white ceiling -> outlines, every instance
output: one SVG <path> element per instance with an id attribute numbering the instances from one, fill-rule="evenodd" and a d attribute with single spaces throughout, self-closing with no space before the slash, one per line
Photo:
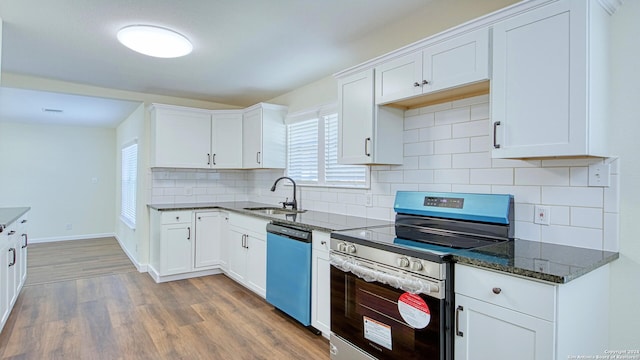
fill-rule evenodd
<path id="1" fill-rule="evenodd" d="M 273 98 L 362 61 L 362 56 L 354 52 L 354 44 L 380 27 L 393 23 L 430 4 L 432 0 L 134 0 L 84 1 L 70 0 L 1 0 L 0 15 L 4 22 L 3 30 L 2 71 L 117 89 L 211 101 L 240 106 L 246 106 Z M 194 53 L 182 58 L 170 59 L 150 58 L 127 49 L 116 41 L 116 31 L 130 24 L 151 24 L 173 29 L 187 36 L 194 44 Z"/>

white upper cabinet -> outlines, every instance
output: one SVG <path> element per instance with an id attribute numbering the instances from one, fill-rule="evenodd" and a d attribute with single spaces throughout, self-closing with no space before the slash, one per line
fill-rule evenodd
<path id="1" fill-rule="evenodd" d="M 339 118 L 338 139 L 338 162 L 342 164 L 403 164 L 403 147 L 402 143 L 403 131 L 403 110 L 381 106 L 377 106 L 374 101 L 374 73 L 373 68 L 362 72 L 338 79 Z"/>
<path id="2" fill-rule="evenodd" d="M 392 102 L 477 82 L 489 79 L 489 28 L 483 28 L 427 47 L 423 50 L 414 52 L 397 59 L 389 61 L 375 67 L 375 98 L 376 104 L 386 104 Z"/>
<path id="3" fill-rule="evenodd" d="M 284 122 L 284 118 L 288 109 L 283 106 L 261 103 L 245 110 L 243 118 L 242 137 L 242 168 L 285 168 L 286 164 L 286 128 Z"/>
<path id="4" fill-rule="evenodd" d="M 498 23 L 493 28 L 493 74 L 491 84 L 491 102 L 493 126 L 493 157 L 504 158 L 515 158 L 561 156 L 606 156 L 606 117 L 607 111 L 608 27 L 609 15 L 597 0 L 562 0 L 527 12 Z"/>
<path id="5" fill-rule="evenodd" d="M 211 145 L 211 116 L 209 112 L 185 108 L 154 105 L 151 111 L 151 167 L 183 168 L 209 168 Z"/>
<path id="6" fill-rule="evenodd" d="M 235 169 L 242 168 L 242 135 L 243 113 L 239 110 L 232 110 L 228 111 L 213 111 L 212 118 L 211 147 L 211 168 L 224 169 Z"/>

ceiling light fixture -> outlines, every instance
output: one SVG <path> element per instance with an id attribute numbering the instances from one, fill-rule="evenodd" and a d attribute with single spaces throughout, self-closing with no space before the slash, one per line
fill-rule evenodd
<path id="1" fill-rule="evenodd" d="M 160 27 L 148 25 L 131 25 L 118 30 L 117 39 L 124 45 L 134 51 L 150 56 L 162 58 L 172 58 L 184 56 L 192 52 L 193 47 L 190 41 L 184 36 L 172 30 Z"/>

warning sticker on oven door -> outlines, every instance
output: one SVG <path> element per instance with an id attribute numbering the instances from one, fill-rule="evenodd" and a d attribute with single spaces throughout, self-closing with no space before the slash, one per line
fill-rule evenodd
<path id="1" fill-rule="evenodd" d="M 398 300 L 398 310 L 404 321 L 415 329 L 421 329 L 426 327 L 430 322 L 431 317 L 429 308 L 424 300 L 418 295 L 406 292 L 400 296 Z"/>
<path id="2" fill-rule="evenodd" d="M 392 350 L 392 345 L 391 326 L 382 323 L 367 317 L 363 315 L 364 327 L 364 337 L 369 340 L 390 350 Z"/>

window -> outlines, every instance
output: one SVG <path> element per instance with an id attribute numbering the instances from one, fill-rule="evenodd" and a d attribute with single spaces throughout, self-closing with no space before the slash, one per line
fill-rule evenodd
<path id="1" fill-rule="evenodd" d="M 323 114 L 314 112 L 296 116 L 298 120 L 287 125 L 288 152 L 287 175 L 293 178 L 301 185 L 311 185 L 335 187 L 352 187 L 367 188 L 369 184 L 369 170 L 367 166 L 338 164 L 338 115 L 334 112 L 327 112 Z"/>
<path id="2" fill-rule="evenodd" d="M 135 229 L 136 221 L 136 197 L 137 175 L 137 142 L 126 146 L 122 150 L 122 158 L 121 209 L 121 218 L 123 222 L 133 229 Z"/>

